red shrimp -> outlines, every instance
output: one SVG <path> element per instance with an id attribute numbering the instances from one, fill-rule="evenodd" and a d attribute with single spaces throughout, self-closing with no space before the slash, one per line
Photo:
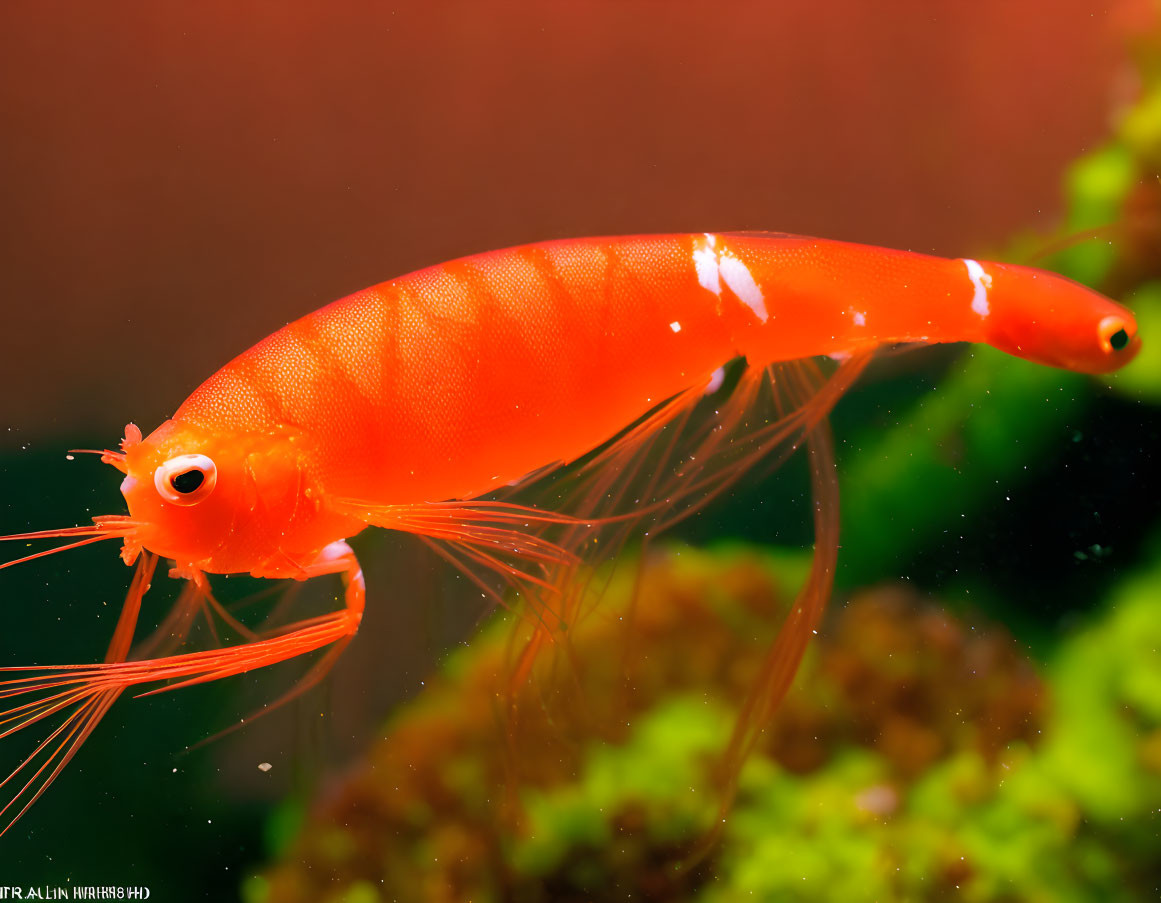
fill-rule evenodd
<path id="1" fill-rule="evenodd" d="M 1089 373 L 1110 372 L 1130 361 L 1139 347 L 1134 318 L 1125 308 L 1061 276 L 1021 266 L 932 256 L 783 234 L 706 233 L 554 241 L 472 256 L 433 267 L 360 291 L 285 326 L 217 371 L 146 438 L 130 423 L 119 451 L 105 450 L 101 458 L 124 473 L 121 489 L 130 513 L 95 518 L 91 526 L 10 535 L 13 540 L 64 538 L 72 541 L 7 565 L 110 538 L 123 539 L 122 558 L 138 568 L 104 664 L 5 669 L 0 694 L 12 707 L 0 714 L 0 738 L 42 722 L 51 729 L 33 753 L 4 782 L 9 826 L 44 792 L 123 689 L 161 681 L 164 689 L 223 678 L 331 646 L 308 685 L 357 632 L 365 602 L 364 575 L 347 540 L 369 525 L 418 534 L 485 588 L 491 571 L 528 598 L 532 635 L 513 666 L 512 681 L 525 679 L 534 656 L 577 614 L 579 596 L 569 588 L 593 562 L 597 531 L 621 538 L 646 521 L 660 527 L 698 507 L 757 461 L 777 459 L 805 442 L 811 452 L 817 546 L 811 575 L 782 627 L 740 718 L 726 758 L 738 766 L 788 686 L 829 594 L 837 549 L 837 491 L 826 415 L 876 349 L 898 343 L 983 342 L 1032 361 Z M 158 557 L 173 560 L 172 574 L 190 581 L 179 608 L 186 620 L 192 598 L 212 602 L 206 573 L 301 579 L 338 574 L 346 585 L 343 609 L 221 648 L 176 655 L 156 640 L 130 652 L 138 610 Z M 507 486 L 533 484 L 555 468 L 568 488 L 541 507 L 506 501 Z M 735 357 L 747 365 L 731 394 L 700 419 L 690 415 Z M 774 403 L 773 416 L 752 416 L 761 396 Z M 830 372 L 808 359 L 830 357 Z"/>

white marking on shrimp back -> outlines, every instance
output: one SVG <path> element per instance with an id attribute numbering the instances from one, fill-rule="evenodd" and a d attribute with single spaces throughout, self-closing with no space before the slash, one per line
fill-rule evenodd
<path id="1" fill-rule="evenodd" d="M 745 263 L 735 256 L 728 249 L 716 250 L 716 236 L 706 233 L 706 244 L 694 247 L 693 260 L 699 284 L 721 298 L 721 284 L 723 280 L 732 293 L 764 323 L 770 319 L 763 293 Z"/>
<path id="2" fill-rule="evenodd" d="M 717 255 L 714 249 L 716 242 L 715 236 L 705 233 L 706 243 L 700 247 L 695 247 L 693 254 L 693 260 L 700 285 L 720 297 L 721 289 L 718 267 Z"/>
<path id="3" fill-rule="evenodd" d="M 977 261 L 965 258 L 961 260 L 965 265 L 971 282 L 973 286 L 973 295 L 971 305 L 972 310 L 981 317 L 987 317 L 990 313 L 990 307 L 988 297 L 988 292 L 992 284 L 992 279 Z"/>
<path id="4" fill-rule="evenodd" d="M 723 251 L 719 258 L 719 271 L 726 284 L 735 295 L 754 312 L 761 322 L 765 323 L 769 318 L 764 300 L 764 296 L 747 266 L 740 260 L 727 251 Z"/>
<path id="5" fill-rule="evenodd" d="M 679 321 L 674 321 L 669 324 L 669 328 L 675 333 L 679 333 L 682 329 L 681 325 Z"/>

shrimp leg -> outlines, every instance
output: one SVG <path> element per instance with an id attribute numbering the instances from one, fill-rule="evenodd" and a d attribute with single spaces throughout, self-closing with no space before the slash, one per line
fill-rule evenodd
<path id="1" fill-rule="evenodd" d="M 112 686 L 93 691 L 83 688 L 69 688 L 0 713 L 0 739 L 9 736 L 56 714 L 66 713 L 66 717 L 0 784 L 4 797 L 0 818 L 10 818 L 0 829 L 1 836 L 39 799 L 72 758 L 122 692 L 122 687 Z M 105 657 L 106 663 L 123 662 L 129 651 L 141 608 L 142 599 L 150 584 L 157 559 L 147 552 L 140 559 Z M 0 698 L 11 695 L 0 683 Z M 25 780 L 22 786 L 18 779 L 23 775 Z M 9 816 L 16 806 L 21 807 Z"/>
<path id="2" fill-rule="evenodd" d="M 293 578 L 303 580 L 336 573 L 341 575 L 345 589 L 343 610 L 298 622 L 279 635 L 219 650 L 185 654 L 130 664 L 148 666 L 146 676 L 130 681 L 136 683 L 182 677 L 187 679 L 140 694 L 149 695 L 222 678 L 269 665 L 321 648 L 337 641 L 349 642 L 357 631 L 364 611 L 366 590 L 363 572 L 354 552 L 344 540 L 326 545 L 313 562 L 299 569 Z M 254 576 L 287 576 L 283 571 L 255 571 Z"/>
<path id="3" fill-rule="evenodd" d="M 82 702 L 114 690 L 120 691 L 134 685 L 176 679 L 181 681 L 141 694 L 146 695 L 223 678 L 280 662 L 354 636 L 361 620 L 365 601 L 365 583 L 360 565 L 353 551 L 343 540 L 327 546 L 311 564 L 301 568 L 296 576 L 303 579 L 337 573 L 342 576 L 345 586 L 345 604 L 342 610 L 295 623 L 280 634 L 231 647 L 136 661 L 114 661 L 93 665 L 60 665 L 0 669 L 0 673 L 12 674 L 24 671 L 27 675 L 0 681 L 0 697 L 10 698 L 35 694 L 58 700 L 67 691 L 70 701 Z"/>

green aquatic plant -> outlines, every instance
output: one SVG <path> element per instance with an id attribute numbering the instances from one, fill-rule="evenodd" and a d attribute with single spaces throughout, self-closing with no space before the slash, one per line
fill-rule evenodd
<path id="1" fill-rule="evenodd" d="M 868 901 L 877 900 L 1082 901 L 1138 899 L 1156 881 L 1161 844 L 1153 826 L 1161 789 L 1161 567 L 1145 570 L 1115 592 L 1108 612 L 1063 644 L 1047 668 L 1047 686 L 1003 632 L 965 623 L 897 588 L 866 591 L 836 613 L 768 736 L 743 772 L 736 805 L 711 856 L 689 859 L 718 813 L 714 763 L 732 720 L 736 676 L 756 664 L 764 642 L 761 631 L 737 631 L 783 597 L 778 568 L 755 552 L 696 553 L 682 548 L 656 557 L 645 568 L 638 598 L 640 681 L 624 698 L 626 729 L 615 738 L 586 731 L 583 716 L 550 726 L 545 758 L 507 787 L 522 801 L 504 817 L 494 781 L 505 772 L 505 725 L 488 701 L 489 674 L 503 641 L 495 635 L 459 657 L 451 676 L 395 718 L 366 761 L 309 814 L 300 832 L 278 852 L 279 863 L 245 885 L 251 903 L 308 900 L 733 900 Z M 578 653 L 608 646 L 608 627 L 592 620 L 577 631 Z M 580 673 L 585 693 L 615 693 L 604 674 Z M 730 668 L 688 654 L 698 643 L 729 655 Z M 678 668 L 701 686 L 662 690 Z M 630 584 L 623 579 L 612 587 L 608 605 L 624 605 Z M 542 725 L 519 732 L 519 743 L 530 743 Z"/>
<path id="2" fill-rule="evenodd" d="M 1084 376 L 1032 366 L 989 348 L 974 348 L 940 383 L 938 392 L 929 393 L 900 417 L 897 425 L 877 433 L 870 431 L 859 440 L 859 452 L 845 460 L 840 471 L 845 549 L 839 563 L 842 583 L 853 587 L 897 571 L 929 537 L 948 526 L 979 515 L 990 500 L 979 487 L 1018 482 L 1029 461 L 1044 460 L 1049 449 L 1067 434 L 1067 425 L 1080 419 L 1092 396 Z M 912 486 L 923 486 L 923 492 L 906 491 Z"/>
<path id="3" fill-rule="evenodd" d="M 1036 743 L 1043 718 L 1043 685 L 1009 639 L 994 631 L 974 630 L 898 589 L 865 593 L 843 608 L 814 652 L 758 754 L 744 770 L 738 798 L 717 851 L 694 864 L 690 858 L 720 812 L 717 764 L 742 689 L 761 656 L 784 595 L 780 568 L 755 552 L 735 550 L 708 554 L 680 548 L 650 560 L 637 587 L 632 665 L 537 676 L 529 691 L 551 695 L 576 680 L 581 698 L 616 700 L 622 729 L 610 732 L 607 716 L 565 707 L 566 717 L 507 724 L 495 708 L 492 676 L 506 641 L 497 634 L 458 654 L 452 674 L 393 721 L 362 767 L 311 813 L 299 835 L 281 851 L 282 863 L 248 885 L 253 900 L 343 899 L 352 886 L 374 887 L 383 899 L 699 899 L 722 899 L 726 889 L 803 882 L 825 898 L 810 876 L 890 857 L 903 828 L 884 826 L 908 817 L 909 794 L 943 763 L 965 759 L 995 783 L 1014 754 Z M 574 634 L 578 661 L 587 662 L 617 634 L 611 619 L 592 618 Z M 635 583 L 624 573 L 611 585 L 605 605 L 624 612 Z M 792 838 L 801 855 L 767 858 L 771 836 Z M 935 854 L 922 875 L 953 873 L 958 865 Z M 508 744 L 518 745 L 520 771 L 509 772 Z M 520 802 L 506 807 L 503 787 Z"/>

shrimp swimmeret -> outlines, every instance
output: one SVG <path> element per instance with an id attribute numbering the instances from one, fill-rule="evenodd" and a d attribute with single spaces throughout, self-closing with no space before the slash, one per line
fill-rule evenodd
<path id="1" fill-rule="evenodd" d="M 366 598 L 363 574 L 348 539 L 370 525 L 417 534 L 498 601 L 515 589 L 529 634 L 510 665 L 512 686 L 525 679 L 538 651 L 559 642 L 587 596 L 585 574 L 633 532 L 653 532 L 705 503 L 758 460 L 776 460 L 805 443 L 811 462 L 816 540 L 812 570 L 767 656 L 725 755 L 737 767 L 783 695 L 829 594 L 837 551 L 837 491 L 826 415 L 878 347 L 900 343 L 983 342 L 1032 361 L 1089 373 L 1110 372 L 1129 362 L 1139 347 L 1134 318 L 1125 308 L 1063 277 L 1021 266 L 931 256 L 782 234 L 725 233 L 563 240 L 476 255 L 426 269 L 353 294 L 285 326 L 217 371 L 147 438 L 130 423 L 119 450 L 101 456 L 125 475 L 120 486 L 130 514 L 96 517 L 93 525 L 6 536 L 7 540 L 69 539 L 19 562 L 110 538 L 123 539 L 122 558 L 138 567 L 103 664 L 3 668 L 0 738 L 39 724 L 47 735 L 4 782 L 8 827 L 40 796 L 125 688 L 162 681 L 165 689 L 224 678 L 330 646 L 302 684 L 315 681 L 358 629 Z M 213 604 L 206 574 L 244 573 L 273 579 L 340 575 L 346 589 L 343 609 L 260 634 L 243 630 L 246 642 L 177 655 L 187 617 L 133 649 L 137 614 L 159 557 L 174 561 L 173 575 L 188 580 L 178 606 Z M 744 357 L 742 375 L 723 380 L 723 366 Z M 535 491 L 538 504 L 518 502 L 519 493 Z"/>

